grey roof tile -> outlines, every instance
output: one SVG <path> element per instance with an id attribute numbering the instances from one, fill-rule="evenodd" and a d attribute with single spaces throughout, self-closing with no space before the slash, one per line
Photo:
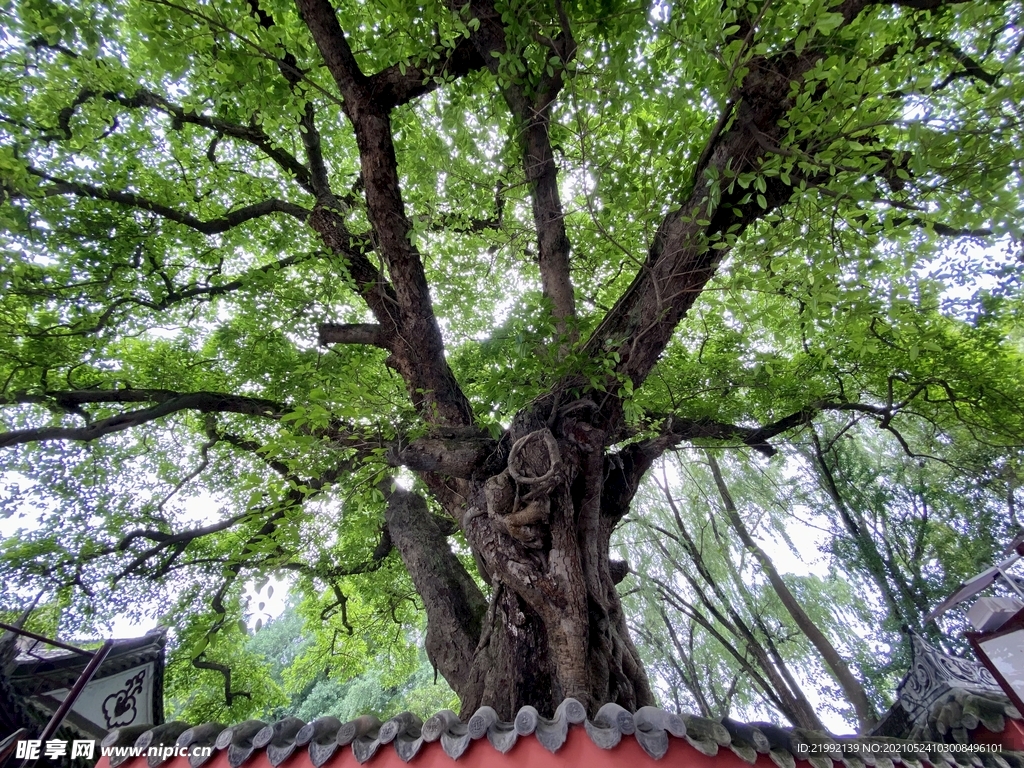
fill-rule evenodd
<path id="1" fill-rule="evenodd" d="M 1007 720 L 1021 717 L 1008 701 L 991 695 L 960 691 L 936 701 L 927 721 L 915 729 L 914 742 L 931 742 L 930 751 L 896 751 L 864 748 L 866 744 L 900 743 L 905 750 L 907 742 L 886 736 L 838 737 L 823 732 L 763 723 L 742 723 L 727 718 L 719 721 L 693 715 L 676 715 L 655 707 L 643 707 L 634 714 L 613 703 L 601 707 L 591 721 L 579 701 L 566 698 L 549 720 L 531 706 L 522 707 L 511 722 L 502 721 L 491 707 L 481 707 L 465 723 L 451 710 L 440 711 L 423 723 L 414 713 L 404 712 L 383 723 L 369 714 L 344 723 L 330 716 L 306 724 L 294 717 L 268 724 L 254 719 L 228 728 L 216 723 L 189 728 L 178 721 L 142 731 L 122 728 L 115 738 L 144 747 L 173 742 L 178 746 L 212 746 L 226 751 L 229 765 L 239 768 L 262 749 L 271 766 L 283 765 L 304 748 L 315 768 L 326 765 L 340 749 L 348 747 L 359 764 L 367 763 L 382 749 L 393 749 L 404 762 L 414 762 L 426 743 L 438 742 L 448 757 L 458 761 L 473 742 L 486 738 L 490 749 L 507 754 L 521 738 L 532 737 L 554 754 L 563 747 L 572 726 L 581 724 L 594 745 L 612 750 L 626 738 L 633 738 L 650 757 L 661 760 L 669 751 L 673 739 L 683 740 L 710 757 L 726 748 L 752 766 L 760 754 L 767 754 L 778 768 L 795 768 L 797 757 L 815 768 L 1024 768 L 1024 753 L 974 754 L 934 745 L 959 741 L 969 735 L 963 723 L 972 721 L 998 732 Z M 189 764 L 198 768 L 208 759 L 193 754 Z M 164 761 L 153 758 L 152 768 Z"/>
<path id="2" fill-rule="evenodd" d="M 381 723 L 379 719 L 372 715 L 363 715 L 353 720 L 348 721 L 341 726 L 337 733 L 336 739 L 339 746 L 346 746 L 352 743 L 358 738 L 366 737 L 372 733 L 372 738 L 376 738 L 376 732 L 380 729 Z"/>
<path id="3" fill-rule="evenodd" d="M 586 711 L 580 702 L 572 698 L 566 698 L 557 708 L 551 720 L 538 716 L 535 734 L 539 742 L 552 753 L 556 753 L 564 744 L 568 734 L 568 728 L 570 724 L 580 724 L 586 720 Z"/>
<path id="4" fill-rule="evenodd" d="M 394 741 L 399 735 L 414 731 L 418 735 L 423 723 L 418 716 L 411 712 L 402 712 L 381 725 L 378 737 L 383 744 L 388 744 Z"/>
<path id="5" fill-rule="evenodd" d="M 133 746 L 141 736 L 154 728 L 151 724 L 136 724 L 112 729 L 100 741 L 101 747 L 124 747 Z M 110 757 L 110 765 L 115 768 L 129 759 L 127 755 L 119 755 Z"/>
<path id="6" fill-rule="evenodd" d="M 473 715 L 470 719 L 467 725 L 470 738 L 474 739 L 478 739 L 484 736 L 489 728 L 498 722 L 498 716 L 495 710 L 489 706 L 481 706 Z"/>
<path id="7" fill-rule="evenodd" d="M 514 727 L 516 731 L 520 736 L 524 736 L 533 734 L 537 727 L 539 720 L 539 714 L 537 709 L 529 704 L 521 708 L 514 719 Z"/>
<path id="8" fill-rule="evenodd" d="M 380 722 L 376 717 L 372 717 L 360 726 L 361 733 L 356 732 L 350 742 L 353 755 L 358 762 L 362 764 L 370 760 L 381 746 L 381 742 L 379 738 Z M 341 746 L 345 746 L 342 742 L 342 732 L 339 731 L 338 741 Z M 361 722 L 364 718 L 358 718 Z M 346 739 L 349 734 L 345 733 Z"/>
<path id="9" fill-rule="evenodd" d="M 426 721 L 421 730 L 422 736 L 426 742 L 435 742 L 441 738 L 442 733 L 449 731 L 455 724 L 461 724 L 461 721 L 456 713 L 450 710 L 441 710 Z"/>
<path id="10" fill-rule="evenodd" d="M 769 752 L 769 756 L 778 768 L 795 768 L 795 759 L 793 754 L 787 750 L 773 747 Z"/>
<path id="11" fill-rule="evenodd" d="M 172 745 L 189 727 L 187 723 L 180 721 L 172 721 L 152 728 L 142 733 L 135 742 L 134 746 L 139 750 L 146 751 L 152 746 L 161 745 Z M 155 768 L 171 759 L 170 750 L 167 755 L 154 754 L 146 757 L 149 768 Z"/>
<path id="12" fill-rule="evenodd" d="M 771 748 L 770 744 L 764 734 L 754 726 L 727 718 L 723 718 L 720 723 L 729 732 L 733 747 L 750 745 L 757 753 L 767 754 Z"/>
<path id="13" fill-rule="evenodd" d="M 176 746 L 190 747 L 189 765 L 193 768 L 198 768 L 207 762 L 212 756 L 212 751 L 207 755 L 203 755 L 201 751 L 196 751 L 194 747 L 215 747 L 217 739 L 226 728 L 222 723 L 207 723 L 192 728 L 182 733 L 176 741 Z"/>
<path id="14" fill-rule="evenodd" d="M 443 751 L 451 758 L 457 760 L 466 750 L 471 742 L 471 738 L 465 725 L 460 724 L 442 733 L 440 739 Z"/>
<path id="15" fill-rule="evenodd" d="M 518 739 L 518 734 L 513 723 L 498 721 L 491 726 L 487 731 L 487 738 L 493 748 L 502 754 L 506 754 L 515 744 Z"/>
<path id="16" fill-rule="evenodd" d="M 655 707 L 642 707 L 633 715 L 635 731 L 634 735 L 643 750 L 654 759 L 661 759 L 668 750 L 670 734 L 677 738 L 685 738 L 687 730 L 684 720 L 679 716 Z"/>
<path id="17" fill-rule="evenodd" d="M 227 750 L 228 763 L 233 768 L 237 768 L 247 761 L 252 756 L 256 749 L 253 743 L 254 737 L 268 725 L 262 720 L 249 720 L 237 725 L 226 728 L 218 734 L 214 745 L 217 750 Z"/>
<path id="18" fill-rule="evenodd" d="M 379 741 L 383 744 L 393 743 L 397 753 L 404 762 L 409 762 L 418 752 L 424 742 L 422 735 L 422 720 L 416 715 L 410 712 L 403 712 L 384 723 L 379 730 Z"/>
<path id="19" fill-rule="evenodd" d="M 604 749 L 611 749 L 619 743 L 623 735 L 633 735 L 636 730 L 636 724 L 632 713 L 615 703 L 607 703 L 600 708 L 593 721 L 585 720 L 585 730 L 596 745 Z"/>
<path id="20" fill-rule="evenodd" d="M 288 717 L 262 728 L 252 739 L 252 746 L 256 749 L 266 748 L 268 760 L 275 768 L 289 758 L 295 751 L 297 734 L 306 725 L 303 721 L 294 717 Z"/>
<path id="21" fill-rule="evenodd" d="M 400 758 L 405 762 L 409 762 L 417 754 L 424 743 L 422 736 L 417 736 L 410 732 L 405 732 L 398 735 L 394 741 L 395 749 Z"/>
<path id="22" fill-rule="evenodd" d="M 221 723 L 207 723 L 186 729 L 177 738 L 174 742 L 174 746 L 185 748 L 214 746 L 217 737 L 226 727 Z M 210 756 L 202 757 L 194 752 L 189 758 L 190 767 L 197 768 L 206 762 Z"/>
<path id="23" fill-rule="evenodd" d="M 337 717 L 327 716 L 318 719 L 304 726 L 299 731 L 296 735 L 295 742 L 298 747 L 307 747 L 311 762 L 317 768 L 325 764 L 333 755 L 339 747 L 337 736 L 342 726 L 341 722 Z"/>

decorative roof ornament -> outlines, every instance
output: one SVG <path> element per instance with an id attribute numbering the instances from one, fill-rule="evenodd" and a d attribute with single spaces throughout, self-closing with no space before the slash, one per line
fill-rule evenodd
<path id="1" fill-rule="evenodd" d="M 933 707 L 939 700 L 958 691 L 979 694 L 994 694 L 1001 697 L 1005 695 L 991 673 L 981 664 L 972 660 L 951 656 L 927 643 L 920 635 L 911 630 L 912 660 L 909 672 L 897 688 L 898 699 L 915 725 L 927 718 Z"/>

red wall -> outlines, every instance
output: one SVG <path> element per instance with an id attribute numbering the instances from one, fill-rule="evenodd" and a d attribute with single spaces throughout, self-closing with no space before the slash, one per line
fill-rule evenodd
<path id="1" fill-rule="evenodd" d="M 1024 724 L 1018 721 L 1007 718 L 1004 731 L 1000 733 L 991 732 L 982 726 L 972 732 L 971 737 L 974 742 L 980 744 L 1001 744 L 1006 751 L 1024 751 Z"/>

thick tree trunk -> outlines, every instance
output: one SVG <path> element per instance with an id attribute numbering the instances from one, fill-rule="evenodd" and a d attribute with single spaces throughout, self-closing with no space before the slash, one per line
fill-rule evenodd
<path id="1" fill-rule="evenodd" d="M 584 421 L 550 415 L 551 398 L 545 404 L 520 415 L 496 450 L 503 460 L 491 463 L 491 470 L 453 485 L 450 476 L 442 483 L 434 473 L 422 475 L 451 516 L 460 522 L 482 574 L 493 590 L 490 602 L 480 622 L 467 620 L 467 614 L 479 615 L 480 602 L 464 568 L 446 546 L 421 499 L 396 491 L 389 506 L 388 523 L 394 540 L 424 601 L 428 616 L 428 647 L 433 661 L 460 697 L 465 717 L 482 705 L 492 706 L 501 717 L 511 719 L 526 702 L 548 716 L 566 696 L 576 698 L 592 712 L 609 700 L 632 710 L 654 703 L 653 693 L 627 629 L 616 586 L 626 569 L 609 561 L 610 532 L 626 510 L 636 483 L 606 482 L 610 466 L 635 468 L 635 461 L 606 459 L 603 432 Z"/>
<path id="2" fill-rule="evenodd" d="M 482 484 L 464 514 L 465 531 L 493 586 L 495 597 L 475 659 L 471 685 L 462 702 L 466 710 L 487 703 L 509 718 L 523 702 L 530 702 L 549 715 L 565 696 L 577 698 L 591 711 L 611 700 L 631 709 L 653 703 L 653 695 L 628 632 L 609 563 L 609 538 L 614 521 L 600 509 L 605 470 L 601 433 L 583 423 L 574 423 L 557 438 L 537 416 L 525 415 L 511 428 L 508 467 Z"/>

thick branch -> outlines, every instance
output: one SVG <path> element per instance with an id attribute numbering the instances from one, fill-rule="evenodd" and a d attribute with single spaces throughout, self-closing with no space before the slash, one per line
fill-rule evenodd
<path id="1" fill-rule="evenodd" d="M 389 499 L 386 514 L 388 529 L 426 609 L 428 621 L 426 647 L 429 658 L 457 693 L 467 685 L 487 605 L 486 601 L 475 582 L 449 547 L 446 537 L 421 497 L 411 492 L 396 489 Z"/>
<path id="2" fill-rule="evenodd" d="M 71 105 L 61 110 L 58 116 L 58 127 L 63 138 L 68 140 L 72 138 L 71 121 L 78 106 L 97 96 L 130 109 L 151 109 L 165 113 L 173 119 L 173 127 L 179 128 L 185 123 L 205 128 L 219 135 L 232 137 L 257 147 L 281 168 L 293 176 L 306 191 L 313 192 L 309 170 L 290 153 L 274 145 L 259 125 L 240 125 L 217 117 L 205 115 L 185 109 L 146 89 L 139 89 L 129 96 L 111 91 L 100 93 L 87 89 L 80 92 Z"/>
<path id="3" fill-rule="evenodd" d="M 358 344 L 376 346 L 384 348 L 388 347 L 387 336 L 379 324 L 340 324 L 324 323 L 318 327 L 319 344 L 325 346 L 329 344 Z"/>
<path id="4" fill-rule="evenodd" d="M 316 117 L 312 100 L 307 100 L 300 121 L 300 137 L 305 150 L 309 167 L 308 187 L 320 202 L 333 199 L 326 167 L 322 154 L 320 133 L 316 125 Z M 297 61 L 292 53 L 287 52 L 277 60 L 279 70 L 293 92 L 295 92 L 304 75 L 297 65 Z M 269 29 L 275 25 L 273 18 L 260 5 L 258 0 L 248 0 L 250 10 L 255 16 L 263 29 Z"/>
<path id="5" fill-rule="evenodd" d="M 117 579 L 133 572 L 151 559 L 167 549 L 178 548 L 182 551 L 196 540 L 231 528 L 252 517 L 254 512 L 248 511 L 213 524 L 183 531 L 176 534 L 166 534 L 156 531 L 134 531 L 122 539 L 114 548 L 119 551 L 125 551 L 136 538 L 145 538 L 156 542 L 153 546 L 139 553 L 120 573 Z"/>
<path id="6" fill-rule="evenodd" d="M 891 399 L 884 404 L 861 403 L 838 400 L 820 400 L 764 426 L 750 427 L 726 423 L 707 418 L 691 419 L 669 416 L 662 417 L 657 436 L 630 444 L 614 456 L 605 475 L 606 479 L 603 502 L 603 513 L 618 517 L 625 513 L 642 477 L 661 455 L 684 441 L 701 440 L 735 440 L 769 458 L 778 452 L 768 441 L 793 429 L 806 425 L 818 414 L 825 411 L 862 413 L 876 420 L 881 428 L 892 431 L 891 420 L 916 398 L 926 391 L 928 382 L 914 385 L 901 401 Z"/>
<path id="7" fill-rule="evenodd" d="M 337 84 L 344 100 L 346 112 L 354 120 L 352 111 L 368 101 L 366 92 L 367 78 L 360 69 L 344 33 L 339 24 L 333 6 L 326 0 L 297 0 L 297 5 L 302 19 L 310 31 L 323 57 L 328 70 Z"/>
<path id="8" fill-rule="evenodd" d="M 925 229 L 930 229 L 940 236 L 949 237 L 989 238 L 995 233 L 989 228 L 956 228 L 940 222 L 936 222 L 919 217 L 895 217 L 892 222 L 893 226 L 900 226 L 908 224 Z"/>
<path id="9" fill-rule="evenodd" d="M 736 106 L 730 113 L 730 128 L 715 132 L 701 158 L 694 184 L 677 207 L 660 224 L 641 270 L 589 339 L 585 348 L 594 358 L 617 352 L 616 375 L 628 377 L 636 387 L 646 379 L 671 339 L 673 333 L 715 273 L 722 257 L 730 250 L 730 239 L 739 237 L 751 225 L 789 200 L 794 188 L 777 177 L 765 178 L 763 192 L 754 199 L 735 184 L 718 183 L 739 173 L 756 172 L 766 154 L 778 152 L 786 134 L 780 124 L 794 104 L 795 88 L 828 51 L 824 48 L 807 48 L 799 52 L 793 44 L 772 56 L 755 56 L 744 64 L 749 71 L 729 102 Z M 868 0 L 847 0 L 837 7 L 846 25 L 873 3 Z M 938 8 L 946 0 L 896 0 L 900 4 L 918 9 Z M 606 408 L 608 417 L 615 418 L 618 404 L 610 400 Z M 819 98 L 825 91 L 820 88 L 812 97 Z"/>
<path id="10" fill-rule="evenodd" d="M 463 76 L 486 65 L 470 38 L 464 38 L 457 43 L 454 49 L 444 50 L 441 58 L 427 59 L 404 67 L 393 65 L 370 77 L 367 87 L 370 97 L 388 109 L 402 105 L 436 89 L 441 81 Z"/>
<path id="11" fill-rule="evenodd" d="M 236 691 L 231 689 L 231 682 L 232 672 L 229 666 L 220 663 L 200 660 L 199 656 L 191 661 L 195 669 L 215 671 L 221 674 L 224 679 L 224 686 L 225 704 L 230 708 L 235 698 L 242 697 L 250 699 L 252 698 L 251 692 L 245 691 Z"/>
<path id="12" fill-rule="evenodd" d="M 121 296 L 110 303 L 88 326 L 72 323 L 48 328 L 40 333 L 48 334 L 56 327 L 71 326 L 65 335 L 87 335 L 101 331 L 108 326 L 118 309 L 127 305 L 135 305 L 157 311 L 162 311 L 182 302 L 195 299 L 201 302 L 236 291 L 247 285 L 254 276 L 269 274 L 309 260 L 324 253 L 317 252 L 283 258 L 275 262 L 251 269 L 229 282 L 214 285 L 208 284 L 209 276 L 205 285 L 194 283 L 178 288 L 174 286 L 170 279 L 161 273 L 170 289 L 158 302 L 134 295 Z"/>
<path id="13" fill-rule="evenodd" d="M 495 453 L 498 444 L 488 437 L 461 438 L 425 437 L 415 440 L 410 444 L 398 447 L 388 453 L 388 462 L 394 466 L 404 466 L 418 472 L 433 472 L 452 477 L 470 478 L 485 472 L 489 460 Z"/>
<path id="14" fill-rule="evenodd" d="M 914 10 L 933 10 L 966 2 L 970 2 L 970 0 L 873 0 L 873 4 L 878 5 L 894 5 L 907 8 Z"/>
<path id="15" fill-rule="evenodd" d="M 557 58 L 561 60 L 558 68 L 552 74 L 542 73 L 535 90 L 531 93 L 515 83 L 510 84 L 502 91 L 506 102 L 520 126 L 520 140 L 525 176 L 530 187 L 533 218 L 538 239 L 538 259 L 544 295 L 551 303 L 558 334 L 565 339 L 571 338 L 574 332 L 570 324 L 576 313 L 569 258 L 570 248 L 558 186 L 557 169 L 549 133 L 552 109 L 564 83 L 562 68 L 575 56 L 576 46 L 568 20 L 557 2 L 562 30 L 557 39 L 546 41 Z M 480 22 L 478 34 L 473 37 L 479 55 L 494 73 L 498 73 L 499 61 L 492 53 L 506 50 L 504 28 L 492 0 L 473 0 L 470 4 L 471 15 Z"/>
<path id="16" fill-rule="evenodd" d="M 88 391 L 58 393 L 48 396 L 53 402 L 67 406 L 90 402 L 159 402 L 155 406 L 121 413 L 78 428 L 66 427 L 44 427 L 0 433 L 0 448 L 33 442 L 56 440 L 90 441 L 162 418 L 184 410 L 193 410 L 203 413 L 230 413 L 273 418 L 281 412 L 281 406 L 271 401 L 213 392 L 173 393 L 162 390 L 144 390 L 141 397 L 133 390 Z M 42 396 L 24 396 L 14 402 L 46 402 Z"/>
<path id="17" fill-rule="evenodd" d="M 374 309 L 379 324 L 396 328 L 389 362 L 402 376 L 413 403 L 428 422 L 454 425 L 470 425 L 473 421 L 472 409 L 448 365 L 421 258 L 415 245 L 413 228 L 404 208 L 389 110 L 386 105 L 374 99 L 367 77 L 360 71 L 329 0 L 297 0 L 298 7 L 344 99 L 346 112 L 355 130 L 367 203 L 367 213 L 374 230 L 375 245 L 386 264 L 394 292 L 395 306 Z M 315 228 L 328 222 L 318 217 L 311 221 Z M 322 233 L 326 240 L 330 233 Z"/>
<path id="18" fill-rule="evenodd" d="M 202 220 L 191 214 L 149 199 L 134 193 L 106 189 L 83 183 L 69 181 L 53 177 L 35 168 L 28 168 L 30 174 L 54 183 L 41 189 L 43 196 L 69 195 L 111 202 L 124 206 L 148 211 L 207 235 L 219 234 L 257 218 L 275 213 L 285 213 L 304 222 L 311 212 L 298 205 L 273 198 L 236 209 L 214 219 Z"/>
<path id="19" fill-rule="evenodd" d="M 22 392 L 0 398 L 0 405 L 29 404 L 46 404 L 53 403 L 62 408 L 69 408 L 91 403 L 116 403 L 165 402 L 182 397 L 183 393 L 171 390 L 159 389 L 141 389 L 126 388 L 122 389 L 90 389 L 48 392 L 37 394 Z M 255 405 L 280 410 L 283 406 L 272 401 L 255 398 L 246 398 L 241 396 L 207 393 L 219 397 L 230 397 L 242 400 L 248 400 Z"/>

